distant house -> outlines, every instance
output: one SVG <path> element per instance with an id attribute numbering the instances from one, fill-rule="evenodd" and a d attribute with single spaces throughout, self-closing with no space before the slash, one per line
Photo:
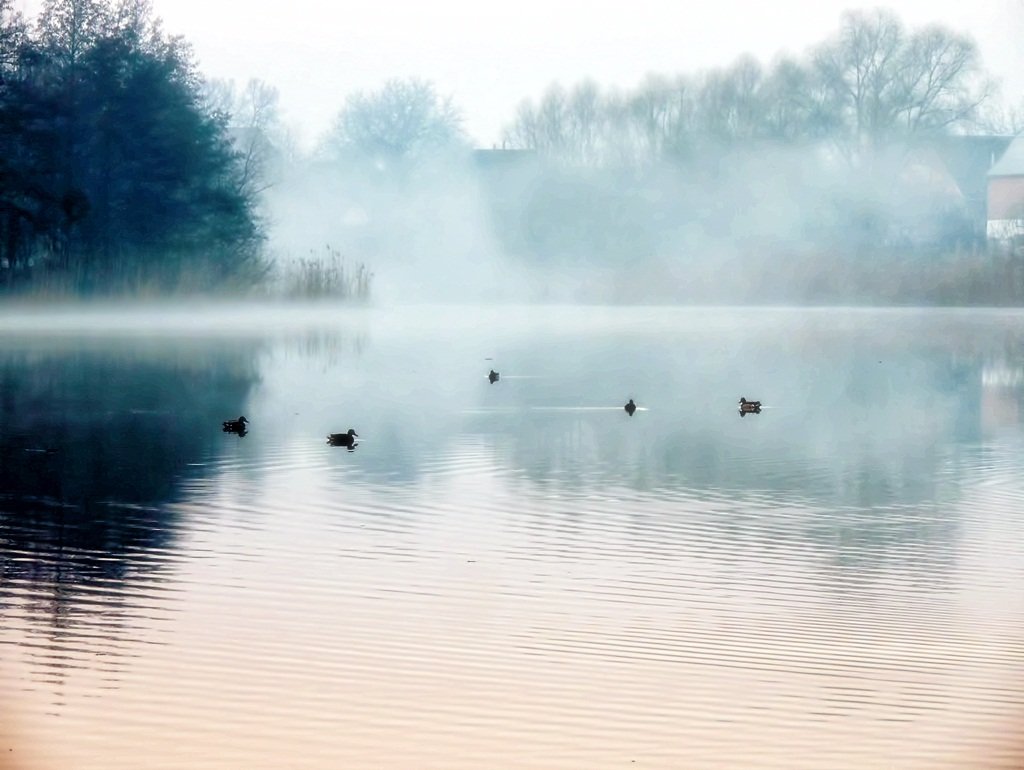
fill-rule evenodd
<path id="1" fill-rule="evenodd" d="M 971 135 L 953 135 L 934 139 L 932 146 L 944 167 L 955 183 L 961 195 L 965 212 L 970 225 L 972 237 L 978 242 L 984 242 L 987 235 L 987 196 L 988 192 L 987 177 L 988 173 L 1003 155 L 1013 140 L 1013 136 Z"/>
<path id="2" fill-rule="evenodd" d="M 1015 138 L 1003 154 L 988 173 L 987 218 L 987 235 L 990 242 L 994 242 L 1016 250 L 1024 248 L 1024 135 Z"/>
<path id="3" fill-rule="evenodd" d="M 885 205 L 887 220 L 887 242 L 890 246 L 923 248 L 940 246 L 947 247 L 956 242 L 966 243 L 977 237 L 984 238 L 984 199 L 977 224 L 971 221 L 968 195 L 952 172 L 945 153 L 931 144 L 922 143 L 908 148 L 893 148 L 890 157 L 880 156 L 883 162 L 888 161 L 896 171 L 889 190 L 877 189 L 878 205 Z M 978 174 L 983 196 L 986 165 Z"/>
<path id="4" fill-rule="evenodd" d="M 888 235 L 891 245 L 949 249 L 955 246 L 980 246 L 985 243 L 987 232 L 987 174 L 1010 144 L 1014 137 L 951 135 L 923 139 L 906 145 L 896 143 L 875 159 L 880 167 L 892 169 L 891 188 L 873 191 L 879 204 L 885 202 L 890 229 Z"/>

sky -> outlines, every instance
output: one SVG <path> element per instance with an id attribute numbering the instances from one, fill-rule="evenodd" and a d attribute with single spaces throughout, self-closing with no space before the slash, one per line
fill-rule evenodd
<path id="1" fill-rule="evenodd" d="M 256 76 L 279 89 L 284 116 L 302 145 L 312 146 L 328 127 L 349 93 L 376 89 L 389 78 L 413 76 L 430 80 L 462 110 L 465 130 L 479 147 L 496 144 L 520 101 L 538 98 L 553 80 L 568 85 L 588 77 L 605 86 L 630 88 L 650 73 L 673 74 L 726 65 L 745 52 L 766 63 L 781 52 L 798 54 L 835 32 L 842 11 L 860 6 L 850 0 L 774 0 L 768 4 L 742 0 L 712 0 L 700 3 L 684 0 L 527 0 L 503 3 L 486 0 L 375 1 L 299 0 L 270 3 L 260 0 L 151 0 L 168 33 L 181 34 L 192 43 L 203 75 L 238 81 L 239 85 Z M 972 36 L 979 43 L 985 67 L 1002 82 L 1006 101 L 1017 105 L 1024 95 L 1024 0 L 892 0 L 888 5 L 911 27 L 935 21 Z M 16 6 L 31 16 L 43 0 L 16 0 Z"/>

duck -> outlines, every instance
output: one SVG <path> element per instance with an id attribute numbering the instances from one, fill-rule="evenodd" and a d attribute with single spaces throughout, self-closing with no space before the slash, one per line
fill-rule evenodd
<path id="1" fill-rule="evenodd" d="M 632 398 L 630 398 L 628 402 L 625 404 L 624 408 L 628 415 L 632 417 L 637 408 Z"/>
<path id="2" fill-rule="evenodd" d="M 492 369 L 491 369 L 489 373 L 488 378 L 491 384 L 499 380 L 500 374 Z"/>
<path id="3" fill-rule="evenodd" d="M 327 443 L 333 446 L 339 446 L 354 447 L 356 443 L 354 440 L 358 435 L 354 429 L 350 428 L 346 433 L 333 433 L 327 435 Z"/>
<path id="4" fill-rule="evenodd" d="M 739 400 L 739 412 L 741 416 L 747 413 L 760 413 L 761 409 L 761 401 L 747 401 L 743 396 Z"/>
<path id="5" fill-rule="evenodd" d="M 246 424 L 249 422 L 244 415 L 235 420 L 227 420 L 222 423 L 222 429 L 224 432 L 237 433 L 244 433 L 246 430 Z"/>

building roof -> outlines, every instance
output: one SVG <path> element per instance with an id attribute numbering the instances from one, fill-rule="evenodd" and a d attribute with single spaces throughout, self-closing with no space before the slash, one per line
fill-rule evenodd
<path id="1" fill-rule="evenodd" d="M 935 138 L 929 145 L 935 150 L 965 196 L 969 198 L 984 198 L 987 185 L 986 176 L 999 158 L 1004 154 L 1014 137 L 997 135 L 952 135 Z"/>
<path id="2" fill-rule="evenodd" d="M 951 198 L 965 200 L 966 196 L 948 165 L 935 149 L 925 147 L 912 150 L 904 160 L 898 177 L 905 183 Z"/>
<path id="3" fill-rule="evenodd" d="M 988 173 L 988 177 L 1017 176 L 1024 176 L 1024 135 L 1016 137 Z"/>

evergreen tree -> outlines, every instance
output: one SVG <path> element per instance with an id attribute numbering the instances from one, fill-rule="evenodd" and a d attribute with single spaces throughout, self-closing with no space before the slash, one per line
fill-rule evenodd
<path id="1" fill-rule="evenodd" d="M 165 36 L 143 0 L 125 0 L 115 7 L 101 0 L 47 0 L 34 34 L 25 34 L 15 41 L 16 55 L 0 50 L 0 66 L 5 67 L 0 106 L 0 275 L 9 283 L 19 277 L 39 282 L 55 275 L 76 290 L 99 292 L 127 290 L 139 287 L 167 290 L 251 281 L 260 276 L 262 238 L 240 157 L 229 143 L 224 117 L 207 111 L 189 49 L 182 39 Z M 16 36 L 4 32 L 16 20 L 0 8 L 0 45 Z"/>

